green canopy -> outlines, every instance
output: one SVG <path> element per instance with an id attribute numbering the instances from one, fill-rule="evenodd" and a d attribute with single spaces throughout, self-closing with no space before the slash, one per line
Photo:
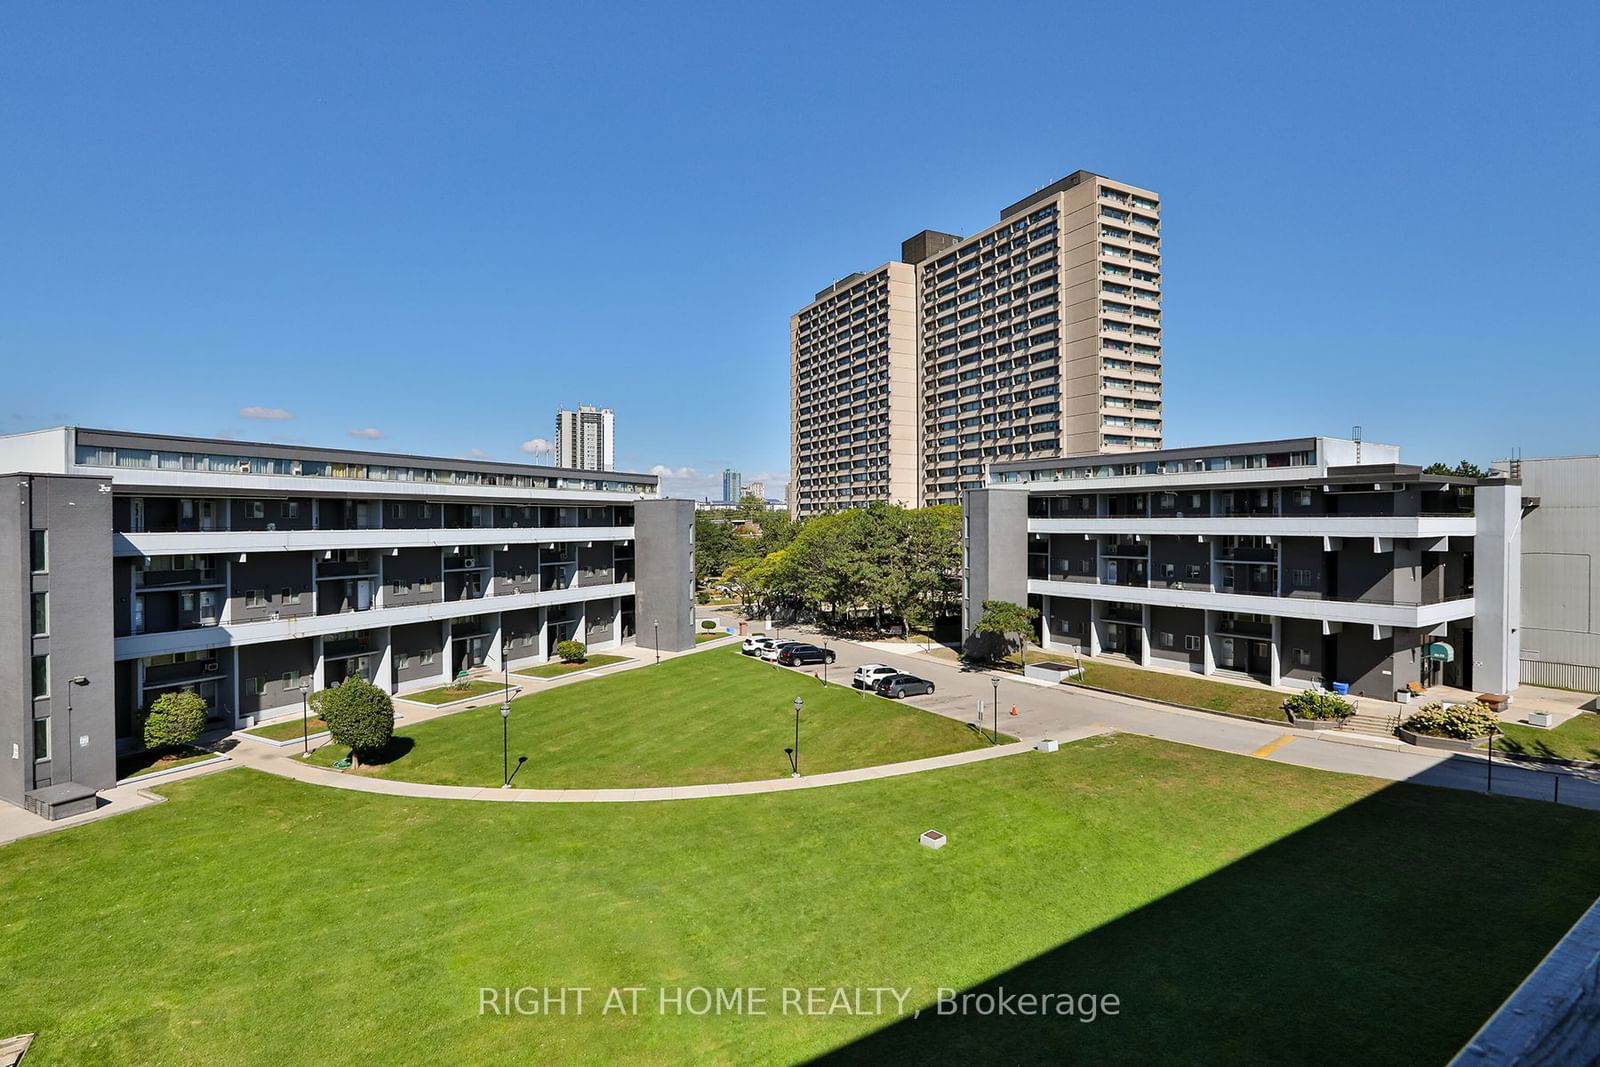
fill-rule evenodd
<path id="1" fill-rule="evenodd" d="M 1445 642 L 1433 642 L 1426 646 L 1425 657 L 1430 660 L 1448 663 L 1453 662 L 1455 655 L 1453 647 Z"/>

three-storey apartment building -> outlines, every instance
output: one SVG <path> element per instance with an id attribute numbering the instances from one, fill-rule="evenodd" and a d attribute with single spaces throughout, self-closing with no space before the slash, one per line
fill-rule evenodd
<path id="1" fill-rule="evenodd" d="M 138 713 L 163 692 L 189 688 L 204 697 L 218 725 L 236 726 L 299 710 L 303 690 L 321 690 L 356 674 L 393 693 L 439 685 L 466 669 L 539 663 L 567 638 L 604 649 L 631 639 L 640 624 L 668 650 L 693 647 L 693 502 L 661 499 L 653 476 L 71 428 L 0 437 L 0 468 L 11 505 L 0 522 L 0 690 L 18 697 L 0 717 L 0 742 L 12 746 L 0 778 L 0 797 L 21 804 L 27 795 L 68 783 L 91 791 L 113 783 L 116 751 L 138 746 Z"/>
<path id="2" fill-rule="evenodd" d="M 803 515 L 880 500 L 911 504 L 955 503 L 963 490 L 981 487 L 986 462 L 1157 449 L 1163 442 L 1161 204 L 1156 193 L 1080 170 L 1002 210 L 999 222 L 969 237 L 926 230 L 902 243 L 900 260 L 841 280 L 794 316 L 791 323 L 793 511 Z"/>
<path id="3" fill-rule="evenodd" d="M 1042 613 L 1037 639 L 1046 647 L 1207 674 L 1250 676 L 1269 684 L 1305 687 L 1343 681 L 1354 693 L 1390 699 L 1413 682 L 1509 692 L 1518 681 L 1522 493 L 1516 481 L 1433 477 L 1401 462 L 1393 446 L 1308 436 L 1300 439 L 1156 451 L 1146 455 L 995 464 L 986 488 L 966 493 L 964 632 L 972 634 L 988 598 L 1030 604 Z"/>

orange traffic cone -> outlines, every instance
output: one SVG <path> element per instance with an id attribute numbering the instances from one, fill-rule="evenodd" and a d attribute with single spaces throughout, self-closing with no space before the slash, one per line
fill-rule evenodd
<path id="1" fill-rule="evenodd" d="M 1010 714 L 1014 717 L 1018 715 L 1017 707 L 1014 704 L 1011 708 Z"/>

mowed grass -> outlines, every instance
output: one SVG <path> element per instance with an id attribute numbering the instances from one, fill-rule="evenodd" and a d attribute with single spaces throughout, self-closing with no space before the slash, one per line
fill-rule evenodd
<path id="1" fill-rule="evenodd" d="M 215 757 L 216 753 L 206 750 L 184 746 L 179 748 L 145 752 L 121 756 L 117 760 L 117 775 L 119 780 L 172 769 Z"/>
<path id="2" fill-rule="evenodd" d="M 1264 689 L 1260 690 L 1177 674 L 1101 663 L 1084 662 L 1084 676 L 1080 679 L 1068 679 L 1069 683 L 1086 685 L 1129 695 L 1160 700 L 1204 710 L 1216 711 L 1280 722 L 1288 722 L 1281 705 L 1287 694 Z"/>
<path id="3" fill-rule="evenodd" d="M 401 694 L 399 699 L 407 700 L 432 705 L 442 705 L 492 693 L 502 692 L 505 687 L 502 681 L 471 680 L 461 687 L 449 685 L 423 691 Z"/>
<path id="4" fill-rule="evenodd" d="M 530 759 L 512 780 L 516 788 L 611 788 L 723 783 L 787 777 L 791 768 L 784 749 L 794 745 L 794 698 L 805 700 L 800 726 L 801 772 L 813 774 L 924 758 L 988 745 L 962 723 L 833 683 L 825 687 L 811 675 L 779 668 L 742 655 L 734 645 L 529 694 L 513 701 L 509 727 L 511 764 L 524 754 Z M 502 718 L 496 705 L 458 713 L 399 731 L 391 753 L 357 773 L 407 781 L 466 786 L 498 786 L 502 779 Z M 311 761 L 327 766 L 347 755 L 347 749 L 330 745 L 312 754 Z"/>
<path id="5" fill-rule="evenodd" d="M 327 730 L 327 723 L 319 716 L 310 716 L 309 719 L 296 718 L 247 729 L 245 733 L 275 741 L 281 741 L 300 738 L 307 735 L 313 735 Z"/>
<path id="6" fill-rule="evenodd" d="M 1582 713 L 1553 729 L 1545 729 L 1514 723 L 1502 723 L 1503 736 L 1496 737 L 1494 741 L 1495 750 L 1514 754 L 1570 760 L 1600 761 L 1600 714 Z"/>
<path id="7" fill-rule="evenodd" d="M 590 670 L 624 661 L 630 657 L 618 655 L 596 654 L 587 657 L 584 661 L 571 663 L 557 662 L 512 671 L 513 675 L 522 675 L 540 678 L 553 678 L 572 673 Z"/>
<path id="8" fill-rule="evenodd" d="M 1590 903 L 1600 875 L 1600 816 L 1571 808 L 1342 776 L 1123 735 L 919 775 L 817 790 L 656 804 L 533 805 L 414 800 L 326 789 L 239 769 L 161 788 L 168 804 L 0 848 L 0 955 L 7 967 L 0 1008 L 7 1032 L 38 1032 L 28 1065 L 448 1063 L 792 1063 L 830 1054 L 841 1062 L 1254 1062 L 1445 1063 Z M 907 1010 L 929 1006 L 940 990 L 994 989 L 1117 995 L 1120 1013 L 1086 1024 L 1066 1018 L 782 1014 L 781 987 L 890 986 L 908 991 Z M 591 987 L 584 1014 L 480 1016 L 480 987 Z M 661 991 L 697 987 L 766 989 L 771 1009 L 765 1016 L 660 1014 Z M 1497 925 L 1517 935 L 1484 938 L 1481 925 L 1439 919 L 1460 901 L 1492 901 Z M 638 1014 L 601 1013 L 606 989 L 641 985 Z M 915 844 L 929 826 L 950 834 L 938 853 Z M 1514 862 L 1494 849 L 1517 840 Z"/>

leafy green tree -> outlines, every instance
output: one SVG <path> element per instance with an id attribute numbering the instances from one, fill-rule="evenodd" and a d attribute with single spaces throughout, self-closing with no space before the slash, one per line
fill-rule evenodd
<path id="1" fill-rule="evenodd" d="M 975 629 L 975 633 L 987 636 L 1006 653 L 1019 648 L 1025 666 L 1027 644 L 1032 632 L 1034 622 L 1039 618 L 1038 610 L 1011 602 L 996 600 L 985 600 L 982 605 L 982 615 Z"/>
<path id="2" fill-rule="evenodd" d="M 163 693 L 154 700 L 143 717 L 142 734 L 147 749 L 156 750 L 187 745 L 195 741 L 204 729 L 208 707 L 204 699 L 192 691 L 182 690 Z"/>
<path id="3" fill-rule="evenodd" d="M 389 694 L 358 676 L 351 676 L 338 686 L 323 692 L 321 703 L 322 716 L 334 741 L 349 748 L 353 767 L 360 767 L 363 756 L 371 756 L 383 750 L 392 741 L 394 726 L 394 706 Z"/>
<path id="4" fill-rule="evenodd" d="M 1443 463 L 1435 462 L 1424 469 L 1425 474 L 1478 479 L 1488 478 L 1489 474 L 1477 465 L 1463 458 L 1454 468 Z"/>

